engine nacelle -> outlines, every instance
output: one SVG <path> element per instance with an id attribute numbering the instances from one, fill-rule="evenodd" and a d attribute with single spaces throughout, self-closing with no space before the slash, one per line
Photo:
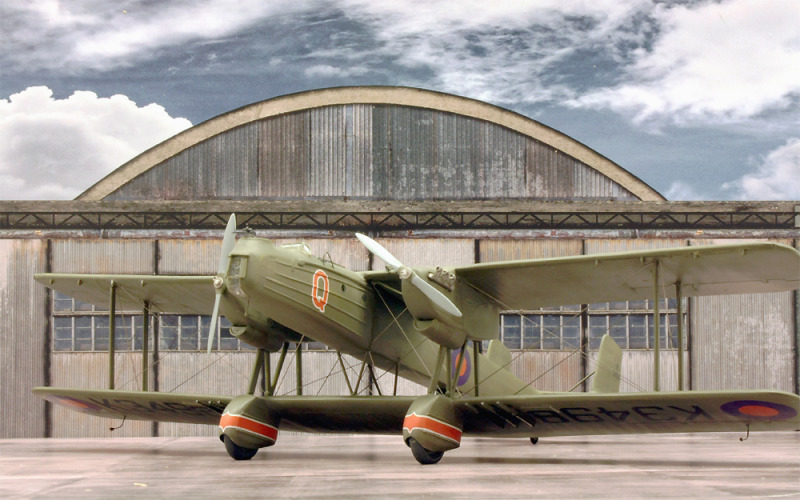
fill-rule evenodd
<path id="1" fill-rule="evenodd" d="M 467 334 L 463 331 L 455 329 L 449 326 L 437 319 L 431 320 L 415 320 L 414 325 L 415 329 L 434 342 L 449 349 L 457 349 L 463 346 Z"/>
<path id="2" fill-rule="evenodd" d="M 272 446 L 277 440 L 279 422 L 261 399 L 250 395 L 244 395 L 235 398 L 228 404 L 220 420 L 220 439 L 227 435 L 238 447 L 254 450 L 265 447 Z"/>
<path id="3" fill-rule="evenodd" d="M 286 335 L 278 329 L 280 326 L 270 320 L 268 329 L 264 330 L 250 326 L 231 326 L 230 331 L 232 335 L 241 341 L 246 343 L 254 347 L 263 349 L 268 352 L 277 352 L 287 340 Z"/>

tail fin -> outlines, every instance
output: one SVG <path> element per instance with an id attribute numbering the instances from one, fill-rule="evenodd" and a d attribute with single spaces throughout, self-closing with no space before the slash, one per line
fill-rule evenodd
<path id="1" fill-rule="evenodd" d="M 610 335 L 606 334 L 602 338 L 598 355 L 591 392 L 602 393 L 615 393 L 619 392 L 621 373 L 622 351 Z"/>
<path id="2" fill-rule="evenodd" d="M 511 354 L 507 347 L 503 343 L 503 342 L 497 339 L 494 339 L 490 341 L 486 357 L 501 367 L 507 370 L 509 369 L 511 361 Z"/>

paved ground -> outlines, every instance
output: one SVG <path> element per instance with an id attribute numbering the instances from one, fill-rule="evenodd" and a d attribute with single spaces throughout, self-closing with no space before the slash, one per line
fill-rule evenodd
<path id="1" fill-rule="evenodd" d="M 735 496 L 773 498 L 800 498 L 800 433 L 758 433 L 741 443 L 737 434 L 694 434 L 542 439 L 536 447 L 523 440 L 465 439 L 460 449 L 447 453 L 439 465 L 419 466 L 399 437 L 367 437 L 282 435 L 274 448 L 263 450 L 250 462 L 235 462 L 229 459 L 222 444 L 214 438 L 27 439 L 0 440 L 0 498 L 310 498 L 541 498 L 689 497 L 700 498 Z"/>

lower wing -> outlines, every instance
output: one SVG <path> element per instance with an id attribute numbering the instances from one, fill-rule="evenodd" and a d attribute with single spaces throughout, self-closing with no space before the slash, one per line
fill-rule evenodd
<path id="1" fill-rule="evenodd" d="M 777 391 L 686 391 L 612 394 L 579 393 L 544 394 L 533 396 L 484 397 L 455 399 L 453 404 L 462 421 L 464 435 L 505 437 L 590 435 L 595 434 L 671 433 L 713 431 L 778 430 L 800 430 L 800 395 Z M 279 419 L 279 429 L 312 432 L 337 432 L 391 434 L 402 432 L 404 417 L 417 396 L 283 396 L 261 398 L 266 408 Z M 234 398 L 228 396 L 179 394 L 151 392 L 49 388 L 35 388 L 33 392 L 53 403 L 81 412 L 102 417 L 218 425 L 225 408 Z"/>

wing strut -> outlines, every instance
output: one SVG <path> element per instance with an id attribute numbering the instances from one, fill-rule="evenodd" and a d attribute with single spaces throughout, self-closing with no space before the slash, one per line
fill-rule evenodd
<path id="1" fill-rule="evenodd" d="M 683 307 L 682 286 L 680 280 L 674 285 L 676 286 L 677 308 L 677 324 L 678 346 L 678 391 L 684 391 L 684 367 L 683 346 L 684 328 Z"/>

